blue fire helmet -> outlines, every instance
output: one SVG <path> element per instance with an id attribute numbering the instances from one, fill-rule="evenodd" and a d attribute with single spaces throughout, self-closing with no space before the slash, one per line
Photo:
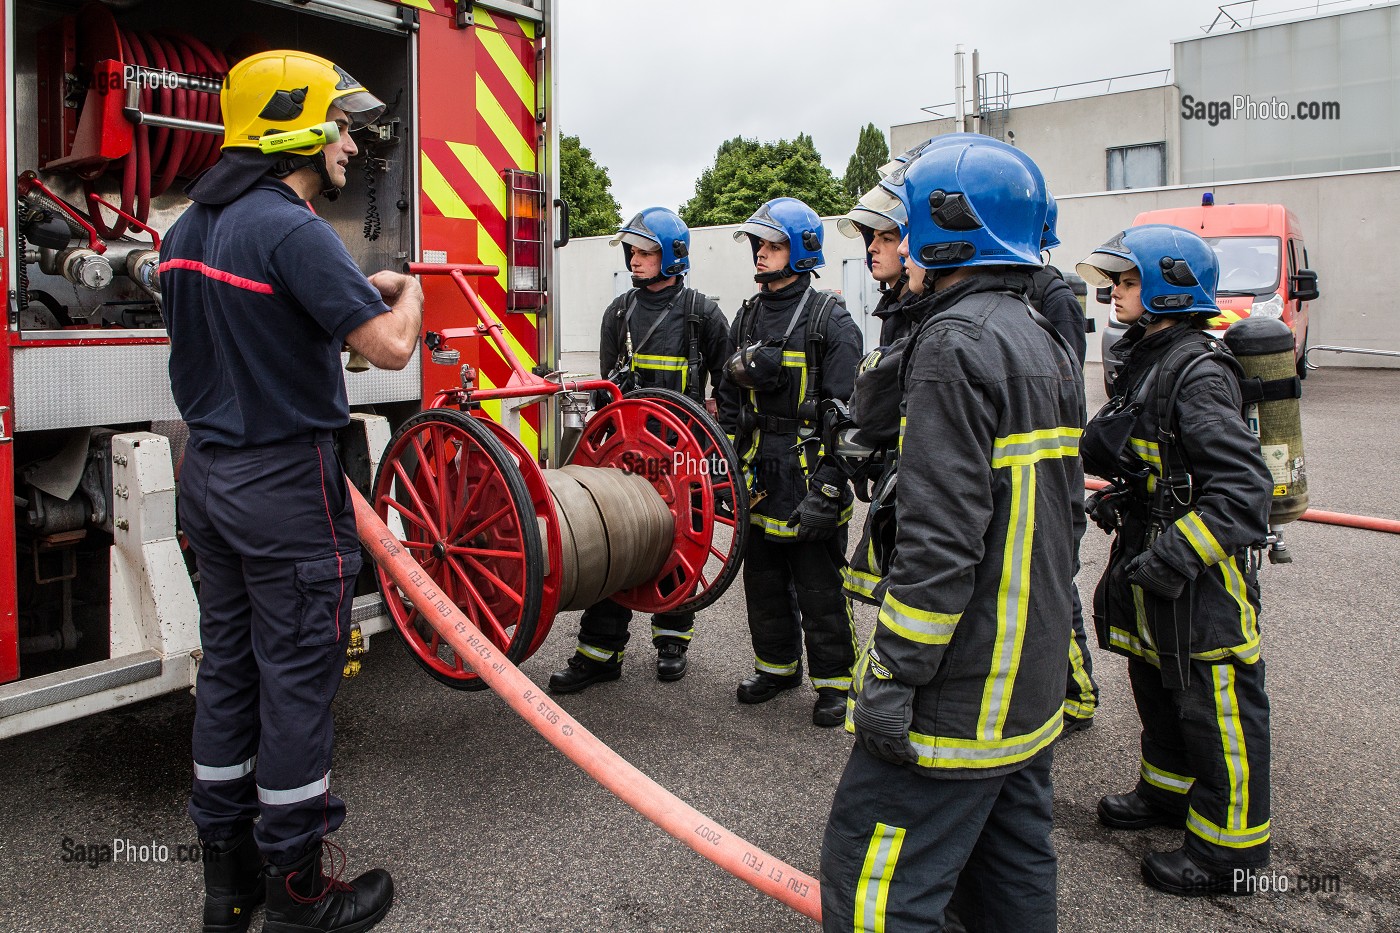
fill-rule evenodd
<path id="1" fill-rule="evenodd" d="M 1041 245 L 1041 250 L 1046 251 L 1051 250 L 1059 246 L 1061 242 L 1057 234 L 1058 207 L 1055 197 L 1047 191 L 1047 213 Z"/>
<path id="2" fill-rule="evenodd" d="M 665 207 L 650 207 L 641 211 L 628 221 L 610 241 L 610 245 L 623 245 L 625 263 L 630 267 L 632 248 L 638 248 L 646 252 L 660 250 L 662 255 L 661 276 L 666 277 L 685 275 L 690 269 L 689 257 L 690 233 L 687 226 L 676 213 Z"/>
<path id="3" fill-rule="evenodd" d="M 790 250 L 788 274 L 793 275 L 809 272 L 824 266 L 823 248 L 823 226 L 819 217 L 807 204 L 795 198 L 781 197 L 765 202 L 734 234 L 735 241 L 749 239 L 756 261 L 759 239 L 777 243 L 788 243 Z"/>
<path id="4" fill-rule="evenodd" d="M 963 138 L 927 147 L 884 179 L 881 185 L 902 199 L 909 219 L 908 231 L 910 259 L 923 268 L 947 269 L 965 266 L 1018 265 L 1041 266 L 1040 249 L 1047 211 L 1046 190 L 1042 174 L 1033 161 L 1010 145 L 978 134 L 958 134 Z"/>
<path id="5" fill-rule="evenodd" d="M 1215 294 L 1219 277 L 1218 259 L 1211 247 L 1195 233 L 1175 226 L 1160 224 L 1147 224 L 1129 228 L 1113 237 L 1076 266 L 1076 270 L 1091 286 L 1100 287 L 1114 283 L 1118 274 L 1135 268 L 1141 277 L 1141 299 L 1145 313 L 1153 315 L 1218 314 Z"/>

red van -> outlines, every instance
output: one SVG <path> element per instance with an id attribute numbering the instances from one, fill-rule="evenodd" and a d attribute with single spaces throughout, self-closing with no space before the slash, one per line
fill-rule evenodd
<path id="1" fill-rule="evenodd" d="M 1302 358 L 1308 344 L 1308 304 L 1319 297 L 1317 274 L 1311 270 L 1298 219 L 1292 211 L 1279 204 L 1215 204 L 1212 193 L 1203 194 L 1201 206 L 1161 209 L 1141 213 L 1133 220 L 1133 226 L 1150 223 L 1169 224 L 1197 233 L 1215 250 L 1221 268 L 1216 300 L 1222 312 L 1213 328 L 1222 331 L 1236 321 L 1253 314 L 1279 318 L 1293 330 L 1299 377 L 1307 377 Z M 1102 340 L 1106 385 L 1110 385 L 1121 363 L 1111 349 L 1127 330 L 1111 313 Z M 1109 303 L 1108 289 L 1099 289 L 1099 301 Z"/>

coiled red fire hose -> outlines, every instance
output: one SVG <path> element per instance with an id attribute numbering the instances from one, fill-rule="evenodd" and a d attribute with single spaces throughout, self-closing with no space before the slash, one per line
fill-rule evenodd
<path id="1" fill-rule="evenodd" d="M 403 548 L 348 478 L 360 539 L 376 561 L 460 657 L 531 726 L 614 795 L 691 849 L 760 891 L 814 920 L 821 920 L 820 890 L 817 880 L 743 840 L 679 799 L 618 755 L 563 710 L 506 658 L 458 608 L 438 593 L 431 579 Z"/>
<path id="2" fill-rule="evenodd" d="M 1400 534 L 1400 520 L 1396 520 L 1334 512 L 1309 508 L 1300 516 L 1300 520 L 1322 523 L 1395 534 Z M 1105 481 L 1086 477 L 1085 488 L 1097 491 L 1109 485 Z"/>

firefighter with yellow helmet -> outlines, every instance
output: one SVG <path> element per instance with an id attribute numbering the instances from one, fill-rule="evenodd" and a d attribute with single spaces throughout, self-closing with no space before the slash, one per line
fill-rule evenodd
<path id="1" fill-rule="evenodd" d="M 386 107 L 341 67 L 305 51 L 278 50 L 253 55 L 232 67 L 221 96 L 225 133 L 221 159 L 187 189 L 192 203 L 163 241 L 160 266 L 173 395 L 190 433 L 179 481 L 180 518 L 200 572 L 200 628 L 203 656 L 198 672 L 193 740 L 194 780 L 189 811 L 202 840 L 205 883 L 204 930 L 242 933 L 265 898 L 267 932 L 367 930 L 387 914 L 394 893 L 389 873 L 377 869 L 348 882 L 323 874 L 322 840 L 344 821 L 345 804 L 331 792 L 332 701 L 343 675 L 355 579 L 362 563 L 353 512 L 332 436 L 350 420 L 340 356 L 345 343 L 380 368 L 403 369 L 415 350 L 421 325 L 422 292 L 413 278 L 386 270 L 366 278 L 330 225 L 310 210 L 310 199 L 338 194 L 357 148 L 349 133 L 376 120 Z"/>

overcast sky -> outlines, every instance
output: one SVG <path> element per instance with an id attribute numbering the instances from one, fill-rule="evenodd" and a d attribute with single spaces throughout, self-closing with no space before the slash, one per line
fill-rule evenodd
<path id="1" fill-rule="evenodd" d="M 675 208 L 692 196 L 696 178 L 712 161 L 719 142 L 737 135 L 768 141 L 809 133 L 831 171 L 842 175 L 862 126 L 871 121 L 888 135 L 890 126 L 930 118 L 920 108 L 953 101 L 953 51 L 964 44 L 970 82 L 972 49 L 980 49 L 982 71 L 1006 71 L 1011 93 L 1171 67 L 1171 40 L 1199 36 L 1216 15 L 1219 4 L 1208 0 L 1119 3 L 1037 0 L 949 3 L 915 0 L 557 0 L 557 113 L 561 132 L 577 136 L 609 172 L 624 219 L 652 203 Z M 1308 7 L 1302 0 L 1259 0 L 1256 14 Z M 1332 11 L 1365 3 L 1322 3 Z"/>

